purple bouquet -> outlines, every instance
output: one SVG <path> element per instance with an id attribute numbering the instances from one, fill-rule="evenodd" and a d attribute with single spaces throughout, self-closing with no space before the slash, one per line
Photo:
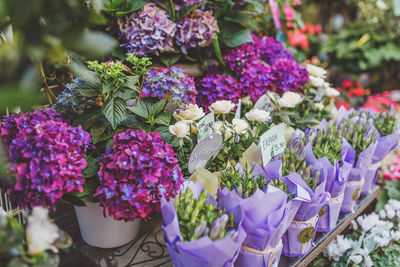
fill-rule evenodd
<path id="1" fill-rule="evenodd" d="M 131 15 L 118 21 L 121 33 L 119 38 L 123 41 L 122 46 L 128 49 L 128 54 L 134 54 L 142 56 L 152 53 L 157 55 L 161 52 L 169 51 L 173 51 L 173 42 L 176 31 L 176 26 L 170 19 L 168 13 L 164 10 L 159 8 L 153 3 L 149 3 L 142 8 L 139 12 L 135 12 Z"/>
<path id="2" fill-rule="evenodd" d="M 161 99 L 171 97 L 172 102 L 179 104 L 181 103 L 186 104 L 195 103 L 195 99 L 197 92 L 193 78 L 186 74 L 182 68 L 173 66 L 168 68 L 152 68 L 148 73 L 144 80 L 143 85 L 141 92 L 141 97 L 153 97 Z"/>
<path id="3" fill-rule="evenodd" d="M 272 68 L 261 61 L 255 61 L 247 65 L 247 67 L 243 70 L 242 75 L 240 79 L 240 89 L 243 95 L 250 95 L 253 101 L 257 101 L 259 97 L 260 97 L 268 91 L 274 89 L 273 85 L 275 82 L 275 76 L 272 72 Z"/>
<path id="4" fill-rule="evenodd" d="M 161 227 L 164 235 L 165 242 L 173 263 L 176 267 L 191 266 L 207 266 L 216 267 L 225 266 L 223 267 L 233 266 L 246 235 L 242 225 L 243 217 L 243 209 L 239 206 L 230 205 L 230 208 L 225 208 L 226 214 L 233 214 L 235 219 L 236 229 L 234 238 L 226 237 L 213 241 L 207 234 L 195 240 L 191 241 L 184 241 L 181 232 L 178 215 L 173 200 L 168 201 L 164 198 L 161 199 L 161 211 L 164 223 Z M 201 182 L 194 184 L 188 181 L 181 190 L 186 191 L 185 187 L 190 188 L 193 192 L 194 198 L 197 199 L 201 191 L 206 190 Z M 217 202 L 208 194 L 207 202 L 212 204 L 217 207 Z M 214 232 L 210 228 L 210 235 Z"/>
<path id="5" fill-rule="evenodd" d="M 244 69 L 246 69 L 249 64 L 256 60 L 257 60 L 257 56 L 255 46 L 253 43 L 247 43 L 243 44 L 238 47 L 230 49 L 225 53 L 223 57 L 224 61 L 229 67 L 236 75 L 240 75 Z"/>
<path id="6" fill-rule="evenodd" d="M 238 82 L 231 76 L 227 75 L 219 75 L 221 74 L 214 75 L 210 74 L 197 81 L 198 94 L 196 99 L 198 104 L 207 110 L 208 110 L 208 106 L 218 100 L 230 100 L 236 103 L 240 99 L 241 95 Z"/>
<path id="7" fill-rule="evenodd" d="M 55 202 L 67 193 L 84 191 L 82 186 L 85 181 L 82 175 L 82 170 L 86 168 L 87 163 L 84 157 L 91 142 L 90 134 L 82 130 L 81 127 L 73 127 L 60 120 L 49 119 L 57 114 L 50 110 L 45 110 L 32 113 L 14 115 L 5 120 L 9 123 L 14 119 L 16 134 L 13 131 L 7 132 L 15 137 L 7 136 L 13 139 L 8 147 L 8 154 L 10 165 L 10 169 L 14 173 L 16 181 L 14 185 L 7 185 L 7 193 L 12 201 L 21 207 L 45 206 L 55 208 Z"/>
<path id="8" fill-rule="evenodd" d="M 105 216 L 113 216 L 114 219 L 132 221 L 136 218 L 147 218 L 152 213 L 160 210 L 160 200 L 163 196 L 168 199 L 176 195 L 183 180 L 183 176 L 176 157 L 171 145 L 164 142 L 161 136 L 158 132 L 146 133 L 140 130 L 136 131 L 131 130 L 127 130 L 114 136 L 114 142 L 102 156 L 100 163 L 100 169 L 98 173 L 100 183 L 97 189 L 95 196 L 99 197 L 100 205 L 104 207 L 104 212 Z"/>
<path id="9" fill-rule="evenodd" d="M 281 178 L 282 182 L 286 184 L 289 192 L 295 196 L 290 201 L 288 194 L 270 184 L 264 190 L 258 189 L 249 197 L 245 199 L 239 196 L 235 189 L 230 191 L 226 188 L 219 190 L 218 194 L 221 207 L 227 208 L 238 205 L 242 206 L 244 210 L 244 215 L 243 226 L 247 234 L 237 260 L 234 266 L 276 266 L 279 261 L 282 249 L 282 237 L 290 225 L 301 203 L 310 201 L 310 195 L 307 189 L 308 187 L 298 174 L 294 174 Z M 268 179 L 272 177 L 277 178 L 279 172 L 277 168 L 276 162 L 271 162 L 271 168 L 263 169 L 255 163 L 251 163 L 252 172 L 255 178 L 259 175 Z M 243 169 L 239 163 L 235 168 L 244 174 Z M 268 203 L 268 205 L 260 205 L 260 203 Z"/>
<path id="10" fill-rule="evenodd" d="M 219 29 L 216 19 L 212 16 L 212 11 L 203 11 L 199 9 L 195 9 L 190 15 L 181 20 L 177 24 L 176 41 L 179 47 L 180 46 L 183 53 L 187 54 L 189 49 L 199 47 L 206 47 L 210 45 Z"/>

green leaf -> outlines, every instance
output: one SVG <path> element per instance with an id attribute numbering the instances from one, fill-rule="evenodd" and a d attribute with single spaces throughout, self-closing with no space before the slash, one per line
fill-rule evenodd
<path id="1" fill-rule="evenodd" d="M 66 66 L 70 69 L 70 71 L 73 73 L 79 78 L 84 81 L 90 84 L 94 87 L 96 87 L 99 83 L 97 76 L 95 72 L 88 69 L 85 65 L 80 62 L 75 62 L 71 65 Z"/>
<path id="2" fill-rule="evenodd" d="M 81 94 L 82 96 L 87 97 L 95 97 L 99 95 L 100 93 L 100 91 L 96 88 L 90 88 L 86 87 L 84 88 L 77 88 L 73 89 L 75 90 Z"/>
<path id="3" fill-rule="evenodd" d="M 161 101 L 155 103 L 150 106 L 149 110 L 149 114 L 151 115 L 155 115 L 159 113 L 164 110 L 166 102 L 165 100 L 161 100 Z"/>
<path id="4" fill-rule="evenodd" d="M 114 83 L 108 82 L 106 82 L 102 84 L 102 92 L 100 93 L 104 94 L 102 95 L 107 94 L 112 91 L 115 87 L 113 84 Z"/>
<path id="5" fill-rule="evenodd" d="M 108 34 L 98 31 L 93 31 L 85 30 L 80 37 L 68 41 L 65 45 L 73 51 L 87 55 L 89 57 L 99 57 L 110 53 L 113 49 L 117 47 L 118 43 L 115 39 Z"/>
<path id="6" fill-rule="evenodd" d="M 169 125 L 171 118 L 171 114 L 167 112 L 164 112 L 160 114 L 155 118 L 155 123 L 165 125 L 165 126 L 169 126 Z"/>
<path id="7" fill-rule="evenodd" d="M 263 14 L 264 8 L 264 4 L 262 0 L 249 0 L 246 2 L 248 2 L 252 5 L 253 5 L 257 12 L 261 14 L 262 12 Z"/>
<path id="8" fill-rule="evenodd" d="M 126 108 L 135 114 L 143 118 L 144 118 L 148 119 L 150 115 L 146 103 L 145 105 L 144 101 L 139 101 L 135 107 L 128 107 Z"/>
<path id="9" fill-rule="evenodd" d="M 115 129 L 120 123 L 126 119 L 127 115 L 126 108 L 127 108 L 126 103 L 123 99 L 118 97 L 113 97 L 115 98 L 112 98 L 103 105 L 102 109 L 103 113 L 107 119 L 110 123 L 113 129 Z"/>
<path id="10" fill-rule="evenodd" d="M 223 60 L 221 51 L 218 38 L 218 35 L 216 35 L 212 42 L 212 43 L 214 50 L 215 53 L 219 62 L 223 65 L 225 65 L 224 61 Z"/>
<path id="11" fill-rule="evenodd" d="M 96 175 L 99 169 L 96 159 L 90 156 L 87 156 L 86 159 L 87 164 L 86 168 L 82 171 L 82 175 L 84 178 L 88 178 L 92 177 Z"/>
<path id="12" fill-rule="evenodd" d="M 181 54 L 179 53 L 162 53 L 159 57 L 160 61 L 166 66 L 169 67 L 173 65 L 178 62 L 181 57 Z"/>
<path id="13" fill-rule="evenodd" d="M 137 87 L 139 80 L 139 76 L 127 76 L 127 81 L 125 83 L 125 88 L 126 86 L 129 90 L 130 89 L 134 90 L 138 92 L 138 85 Z"/>
<path id="14" fill-rule="evenodd" d="M 125 126 L 131 129 L 141 129 L 145 130 L 147 126 L 146 124 L 138 120 L 134 114 L 128 114 L 127 117 L 127 119 L 122 122 Z"/>
<path id="15" fill-rule="evenodd" d="M 377 196 L 377 203 L 375 208 L 375 212 L 376 210 L 377 212 L 382 209 L 383 209 L 385 204 L 386 204 L 388 200 L 388 196 L 386 191 L 384 190 L 380 190 L 379 194 Z"/>
<path id="16" fill-rule="evenodd" d="M 76 206 L 86 206 L 85 202 L 82 197 L 78 196 L 79 195 L 72 193 L 68 193 L 70 194 L 66 194 L 61 198 L 66 201 L 67 201 Z"/>
<path id="17" fill-rule="evenodd" d="M 230 47 L 236 47 L 249 42 L 253 42 L 250 31 L 246 29 L 243 29 L 238 31 L 234 34 L 229 36 L 224 36 L 223 40 L 226 45 Z"/>

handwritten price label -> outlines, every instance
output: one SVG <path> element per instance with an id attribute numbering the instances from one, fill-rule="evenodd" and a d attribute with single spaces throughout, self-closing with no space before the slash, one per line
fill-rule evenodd
<path id="1" fill-rule="evenodd" d="M 194 173 L 198 168 L 204 168 L 207 164 L 210 159 L 216 157 L 221 149 L 222 145 L 222 137 L 219 133 L 215 133 L 206 137 L 196 145 L 191 154 L 189 160 L 188 165 L 188 169 L 190 173 Z"/>
<path id="2" fill-rule="evenodd" d="M 210 113 L 204 117 L 197 123 L 198 137 L 198 142 L 205 138 L 206 137 L 214 133 L 214 121 L 215 121 L 214 117 L 214 113 Z"/>
<path id="3" fill-rule="evenodd" d="M 275 156 L 279 154 L 284 152 L 286 145 L 284 131 L 284 127 L 285 127 L 284 123 L 282 123 L 272 128 L 261 136 L 260 139 L 260 143 L 262 154 L 262 159 L 263 165 L 265 165 Z"/>

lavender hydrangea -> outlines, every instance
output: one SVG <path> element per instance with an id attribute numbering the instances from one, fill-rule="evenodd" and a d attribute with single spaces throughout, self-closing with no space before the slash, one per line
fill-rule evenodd
<path id="1" fill-rule="evenodd" d="M 272 81 L 272 86 L 276 91 L 277 93 L 281 94 L 287 91 L 295 91 L 301 88 L 307 83 L 308 79 L 308 73 L 305 68 L 301 67 L 298 63 L 293 60 L 284 58 L 275 62 L 271 67 L 271 74 L 275 77 Z"/>
<path id="2" fill-rule="evenodd" d="M 258 54 L 258 57 L 270 65 L 274 64 L 277 61 L 281 59 L 289 59 L 295 61 L 294 57 L 290 51 L 284 47 L 282 43 L 272 37 L 263 36 L 261 39 L 253 35 L 253 39 L 255 48 Z"/>
<path id="3" fill-rule="evenodd" d="M 70 115 L 77 113 L 83 110 L 87 99 L 77 91 L 75 89 L 82 85 L 82 81 L 78 79 L 73 79 L 73 83 L 66 84 L 66 88 L 57 96 L 57 102 L 53 106 L 54 110 L 63 114 Z"/>
<path id="4" fill-rule="evenodd" d="M 256 60 L 257 56 L 255 48 L 253 43 L 245 43 L 238 47 L 230 49 L 225 53 L 223 58 L 225 62 L 236 75 L 240 75 L 243 69 L 250 63 Z"/>
<path id="5" fill-rule="evenodd" d="M 211 11 L 203 11 L 199 9 L 195 9 L 190 15 L 191 16 L 186 17 L 177 23 L 176 42 L 181 47 L 181 51 L 185 54 L 187 54 L 189 49 L 199 47 L 205 47 L 209 46 L 214 38 L 216 32 L 219 32 L 219 28 L 216 20 L 213 16 Z"/>
<path id="6" fill-rule="evenodd" d="M 91 139 L 89 133 L 83 131 L 81 127 L 73 127 L 62 121 L 50 120 L 41 121 L 35 124 L 32 121 L 32 114 L 25 116 L 23 115 L 16 119 L 18 125 L 21 127 L 12 141 L 8 149 L 10 168 L 16 180 L 14 185 L 8 185 L 7 192 L 12 202 L 16 203 L 21 207 L 33 208 L 35 206 L 46 206 L 55 208 L 55 204 L 56 200 L 61 198 L 64 194 L 72 192 L 83 192 L 82 186 L 85 181 L 82 175 L 82 170 L 86 168 L 87 163 L 84 157 L 88 148 L 90 148 Z M 27 122 L 22 124 L 21 121 Z"/>
<path id="7" fill-rule="evenodd" d="M 261 61 L 254 61 L 248 65 L 243 71 L 240 79 L 240 83 L 241 89 L 243 95 L 250 95 L 253 101 L 257 101 L 259 97 L 260 97 L 268 91 L 272 89 L 272 84 L 276 78 L 271 71 L 271 67 L 267 65 Z"/>
<path id="8" fill-rule="evenodd" d="M 168 68 L 154 68 L 149 71 L 146 78 L 145 78 L 141 92 L 141 97 L 153 97 L 161 99 L 171 96 L 174 103 L 181 104 L 181 103 L 186 104 L 195 103 L 195 97 L 197 92 L 193 78 L 186 74 L 182 68 L 173 66 Z"/>
<path id="9" fill-rule="evenodd" d="M 111 216 L 115 219 L 132 221 L 136 218 L 141 218 L 148 219 L 151 214 L 160 210 L 160 206 L 159 202 L 162 197 L 169 199 L 176 196 L 184 179 L 176 157 L 171 145 L 164 142 L 161 136 L 158 132 L 146 133 L 140 130 L 138 131 L 128 130 L 114 136 L 114 144 L 109 147 L 106 153 L 102 155 L 98 174 L 100 183 L 98 187 L 95 195 L 99 197 L 100 204 L 104 207 L 105 216 Z"/>
<path id="10" fill-rule="evenodd" d="M 219 74 L 215 75 L 211 74 L 204 77 L 197 82 L 197 87 L 199 91 L 196 99 L 198 104 L 203 107 L 207 110 L 209 105 L 213 103 L 218 100 L 230 100 L 236 103 L 241 96 L 240 88 L 238 83 L 232 76 L 226 75 L 221 75 Z"/>
<path id="11" fill-rule="evenodd" d="M 157 55 L 161 52 L 173 50 L 173 42 L 176 30 L 176 26 L 170 19 L 168 14 L 165 10 L 158 8 L 155 4 L 151 3 L 146 5 L 138 12 L 134 12 L 130 16 L 118 21 L 121 33 L 120 37 L 122 41 L 122 47 L 128 48 L 128 54 L 134 54 L 142 56 L 152 53 Z"/>

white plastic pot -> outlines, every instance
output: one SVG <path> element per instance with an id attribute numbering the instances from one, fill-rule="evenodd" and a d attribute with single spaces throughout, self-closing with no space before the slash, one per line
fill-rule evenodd
<path id="1" fill-rule="evenodd" d="M 81 207 L 75 206 L 75 209 L 79 225 L 82 237 L 85 242 L 92 246 L 103 248 L 112 248 L 121 246 L 126 244 L 133 240 L 139 232 L 141 219 L 136 219 L 132 222 L 127 222 L 115 220 L 111 217 L 104 217 L 103 212 L 103 208 L 97 203 L 93 203 L 87 202 L 87 207 Z"/>

